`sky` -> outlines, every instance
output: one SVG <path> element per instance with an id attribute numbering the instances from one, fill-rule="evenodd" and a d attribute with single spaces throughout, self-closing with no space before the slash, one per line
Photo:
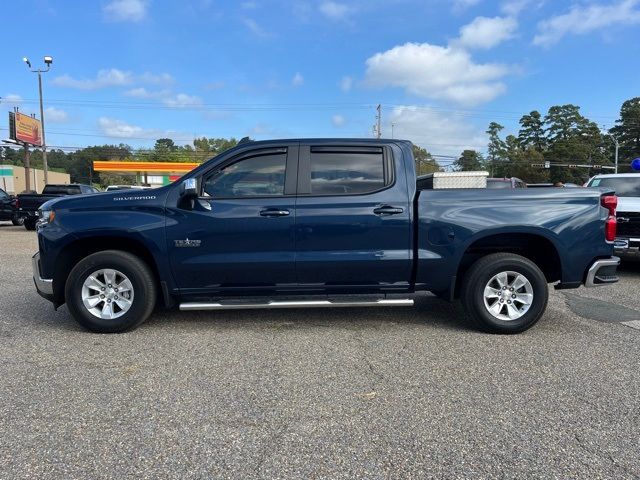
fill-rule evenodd
<path id="1" fill-rule="evenodd" d="M 535 109 L 545 113 L 550 105 L 572 103 L 581 106 L 583 114 L 604 127 L 612 127 L 624 100 L 640 95 L 640 0 L 385 0 L 303 0 L 299 1 L 143 0 L 26 0 L 3 3 L 0 37 L 0 114 L 18 106 L 23 113 L 38 113 L 37 75 L 30 73 L 21 58 L 28 57 L 36 69 L 46 54 L 55 58 L 51 70 L 43 75 L 47 145 L 68 149 L 90 145 L 125 143 L 137 148 L 152 147 L 156 138 L 170 137 L 180 144 L 191 143 L 194 137 L 251 137 L 255 139 L 311 137 L 372 137 L 377 104 L 381 104 L 382 136 L 409 139 L 444 159 L 458 155 L 465 148 L 485 150 L 487 125 L 493 120 L 505 126 L 504 134 L 517 133 L 519 117 Z M 8 120 L 0 118 L 0 138 L 8 137 Z"/>

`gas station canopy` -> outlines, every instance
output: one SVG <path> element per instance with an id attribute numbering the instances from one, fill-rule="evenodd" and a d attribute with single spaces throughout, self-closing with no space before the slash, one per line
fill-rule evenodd
<path id="1" fill-rule="evenodd" d="M 199 165 L 199 163 L 167 162 L 150 162 L 128 161 L 94 161 L 93 164 L 94 171 L 109 172 L 150 173 L 158 174 L 163 173 L 185 173 L 190 171 Z"/>

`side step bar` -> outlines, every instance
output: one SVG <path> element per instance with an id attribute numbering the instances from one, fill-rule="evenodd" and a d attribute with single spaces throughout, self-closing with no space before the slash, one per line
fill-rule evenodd
<path id="1" fill-rule="evenodd" d="M 181 311 L 210 310 L 230 310 L 253 309 L 274 309 L 297 308 L 323 308 L 346 307 L 367 307 L 390 306 L 414 306 L 414 299 L 377 299 L 379 300 L 362 301 L 306 300 L 284 301 L 269 301 L 265 303 L 230 303 L 208 302 L 195 302 L 181 303 L 179 307 Z"/>

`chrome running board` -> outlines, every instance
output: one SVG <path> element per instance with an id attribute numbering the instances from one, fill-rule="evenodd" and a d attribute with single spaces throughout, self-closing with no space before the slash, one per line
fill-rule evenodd
<path id="1" fill-rule="evenodd" d="M 411 299 L 380 299 L 368 301 L 310 300 L 280 301 L 273 300 L 265 303 L 243 303 L 199 302 L 193 302 L 181 303 L 179 307 L 181 311 L 210 310 L 231 310 L 254 309 L 274 309 L 297 308 L 322 308 L 355 307 L 403 306 L 413 306 L 415 302 Z"/>

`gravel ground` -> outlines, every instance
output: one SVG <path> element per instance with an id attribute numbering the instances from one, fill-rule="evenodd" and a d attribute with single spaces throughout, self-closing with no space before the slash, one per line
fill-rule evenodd
<path id="1" fill-rule="evenodd" d="M 56 312 L 34 292 L 29 257 L 37 249 L 35 233 L 0 223 L 0 478 L 427 478 L 640 478 L 640 377 L 639 372 L 640 334 L 629 315 L 640 317 L 640 265 L 625 266 L 618 286 L 551 293 L 548 313 L 531 331 L 515 336 L 492 336 L 467 329 L 460 309 L 427 295 L 419 297 L 417 308 L 376 309 L 202 312 L 198 313 L 158 312 L 137 331 L 118 335 L 93 335 L 78 328 L 64 306 Z"/>

